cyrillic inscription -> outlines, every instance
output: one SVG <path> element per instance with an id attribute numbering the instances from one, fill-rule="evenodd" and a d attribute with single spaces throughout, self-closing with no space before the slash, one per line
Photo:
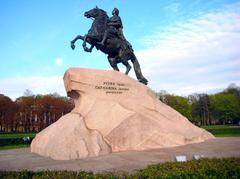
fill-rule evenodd
<path id="1" fill-rule="evenodd" d="M 105 83 L 104 81 L 102 85 L 97 85 L 96 84 L 95 89 L 100 90 L 104 90 L 106 94 L 123 94 L 124 92 L 129 91 L 129 88 L 126 87 L 124 83 L 117 83 L 109 81 L 106 81 Z"/>

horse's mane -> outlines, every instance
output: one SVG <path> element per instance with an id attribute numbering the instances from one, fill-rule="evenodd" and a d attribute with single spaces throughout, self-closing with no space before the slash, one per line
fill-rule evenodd
<path id="1" fill-rule="evenodd" d="M 105 34 L 104 33 L 107 27 L 107 22 L 109 18 L 106 12 L 106 11 L 103 10 L 98 8 L 93 9 L 98 11 L 98 13 L 97 17 L 95 17 L 91 27 L 88 32 L 88 34 L 99 35 Z"/>
<path id="2" fill-rule="evenodd" d="M 107 13 L 105 13 L 107 12 L 101 9 L 99 9 L 103 15 L 106 15 L 104 16 L 108 17 Z"/>

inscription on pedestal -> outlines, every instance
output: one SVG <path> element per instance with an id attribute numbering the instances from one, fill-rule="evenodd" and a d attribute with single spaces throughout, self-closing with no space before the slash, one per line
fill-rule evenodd
<path id="1" fill-rule="evenodd" d="M 106 94 L 122 94 L 127 91 L 129 91 L 129 88 L 124 85 L 126 84 L 122 83 L 119 83 L 107 81 L 105 83 L 104 81 L 102 85 L 97 85 L 96 84 L 95 89 L 100 90 L 104 90 Z"/>

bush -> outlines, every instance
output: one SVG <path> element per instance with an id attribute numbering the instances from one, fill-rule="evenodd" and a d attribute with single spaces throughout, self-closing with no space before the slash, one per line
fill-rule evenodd
<path id="1" fill-rule="evenodd" d="M 164 164 L 152 165 L 136 173 L 134 177 L 139 178 L 159 177 L 162 178 L 218 178 L 216 179 L 223 178 L 240 178 L 240 158 L 225 158 L 223 159 L 202 159 L 198 161 L 190 161 L 183 163 L 172 162 L 168 162 Z"/>
<path id="2" fill-rule="evenodd" d="M 225 158 L 221 159 L 203 159 L 196 161 L 190 161 L 182 163 L 174 162 L 167 162 L 167 163 L 148 166 L 147 168 L 132 173 L 120 172 L 93 174 L 92 172 L 88 172 L 80 171 L 82 172 L 64 171 L 41 171 L 37 172 L 27 171 L 12 172 L 6 171 L 0 171 L 0 178 L 6 179 L 10 178 L 23 179 L 34 178 L 32 179 L 59 178 L 57 179 L 66 178 L 113 178 L 159 178 L 197 178 L 195 179 L 204 178 L 224 179 L 229 178 L 240 178 L 240 158 Z"/>

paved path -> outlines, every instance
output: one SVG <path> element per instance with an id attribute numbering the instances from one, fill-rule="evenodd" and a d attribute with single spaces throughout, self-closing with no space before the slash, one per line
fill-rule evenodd
<path id="1" fill-rule="evenodd" d="M 0 170 L 30 170 L 34 171 L 39 170 L 65 170 L 80 171 L 80 170 L 97 172 L 112 171 L 132 171 L 136 169 L 140 169 L 150 164 L 162 163 L 166 161 L 174 161 L 176 155 L 186 155 L 188 160 L 191 160 L 193 154 L 201 154 L 205 156 L 210 158 L 215 157 L 240 157 L 240 137 L 231 137 L 227 138 L 219 138 L 213 139 L 200 143 L 194 144 L 190 144 L 183 146 L 170 148 L 150 150 L 146 151 L 139 152 L 135 151 L 116 153 L 109 154 L 104 156 L 87 158 L 87 159 L 67 161 L 58 161 L 31 153 L 29 148 L 9 150 L 0 151 Z"/>

